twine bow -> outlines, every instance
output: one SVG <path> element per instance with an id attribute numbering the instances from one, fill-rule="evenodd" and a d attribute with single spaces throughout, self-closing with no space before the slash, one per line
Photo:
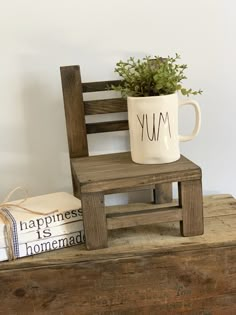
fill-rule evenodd
<path id="1" fill-rule="evenodd" d="M 8 194 L 0 205 L 0 217 L 4 223 L 5 225 L 5 235 L 6 243 L 8 258 L 10 260 L 15 260 L 16 258 L 14 251 L 14 247 L 13 234 L 14 233 L 13 229 L 12 222 L 2 209 L 4 208 L 15 207 L 26 211 L 30 213 L 42 215 L 48 215 L 59 211 L 57 210 L 53 210 L 48 212 L 44 212 L 32 210 L 27 208 L 21 205 L 28 199 L 28 194 L 26 190 L 22 187 L 16 187 L 16 188 L 9 192 Z M 11 202 L 9 201 L 12 196 L 15 192 L 20 190 L 25 194 L 24 199 L 17 203 Z"/>

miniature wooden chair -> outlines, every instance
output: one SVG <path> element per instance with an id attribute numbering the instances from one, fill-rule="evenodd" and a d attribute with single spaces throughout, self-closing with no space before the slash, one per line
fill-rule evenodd
<path id="1" fill-rule="evenodd" d="M 61 67 L 61 74 L 66 120 L 70 156 L 74 190 L 74 194 L 81 199 L 83 211 L 84 225 L 87 249 L 95 249 L 108 247 L 108 230 L 134 226 L 174 221 L 180 221 L 180 229 L 183 236 L 193 236 L 203 234 L 203 212 L 201 170 L 198 166 L 183 156 L 177 161 L 169 164 L 157 165 L 141 165 L 133 163 L 129 152 L 117 153 L 94 156 L 88 156 L 87 134 L 128 130 L 128 120 L 91 123 L 85 123 L 85 115 L 101 114 L 123 112 L 127 111 L 127 105 L 125 100 L 119 98 L 102 100 L 83 101 L 83 93 L 105 91 L 110 84 L 116 85 L 120 81 L 109 81 L 81 83 L 80 66 L 75 66 Z M 120 206 L 104 207 L 104 194 L 140 190 L 146 187 L 154 188 L 154 203 L 131 204 Z M 172 182 L 178 182 L 179 201 L 177 206 L 172 203 Z"/>

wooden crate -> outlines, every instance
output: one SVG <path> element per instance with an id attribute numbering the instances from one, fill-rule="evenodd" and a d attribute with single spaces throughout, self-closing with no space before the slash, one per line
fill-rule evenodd
<path id="1" fill-rule="evenodd" d="M 31 314 L 46 315 L 66 315 L 103 314 L 112 315 L 119 314 L 128 315 L 157 314 L 176 315 L 180 314 L 203 315 L 236 315 L 236 201 L 231 195 L 216 195 L 204 198 L 205 222 L 205 234 L 201 236 L 182 238 L 180 234 L 178 222 L 134 227 L 111 231 L 109 236 L 109 248 L 87 251 L 84 246 L 78 246 L 0 264 L 0 314 L 8 315 L 27 315 Z"/>

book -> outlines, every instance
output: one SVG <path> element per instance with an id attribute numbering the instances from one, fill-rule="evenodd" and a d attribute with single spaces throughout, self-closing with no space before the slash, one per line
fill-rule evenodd
<path id="1" fill-rule="evenodd" d="M 62 235 L 70 233 L 76 232 L 83 229 L 83 222 L 82 218 L 79 220 L 75 221 L 67 223 L 66 223 L 52 227 L 39 230 L 31 231 L 24 233 L 18 233 L 18 243 L 21 244 L 33 241 L 34 240 L 42 240 L 46 238 L 50 238 L 58 235 Z M 0 232 L 0 248 L 2 248 L 7 246 L 6 237 L 4 233 L 4 231 L 3 230 L 1 234 Z"/>
<path id="2" fill-rule="evenodd" d="M 59 249 L 63 247 L 72 246 L 84 242 L 83 220 L 80 200 L 72 195 L 64 192 L 49 194 L 26 199 L 22 205 L 26 208 L 32 211 L 39 211 L 43 214 L 35 214 L 23 209 L 17 207 L 23 200 L 10 201 L 11 206 L 4 205 L 1 209 L 4 215 L 8 217 L 11 222 L 12 228 L 12 233 L 14 256 L 17 258 L 36 254 L 43 251 Z M 0 217 L 0 261 L 8 259 L 7 255 L 8 243 L 5 229 L 5 225 L 2 219 Z"/>
<path id="3" fill-rule="evenodd" d="M 76 232 L 57 236 L 35 241 L 19 244 L 19 246 L 17 258 L 25 257 L 34 255 L 49 251 L 60 249 L 66 247 L 77 245 L 84 243 L 84 232 L 85 231 L 81 230 Z M 6 247 L 4 248 L 0 248 L 0 261 L 4 261 L 8 260 L 8 256 L 7 249 Z"/>

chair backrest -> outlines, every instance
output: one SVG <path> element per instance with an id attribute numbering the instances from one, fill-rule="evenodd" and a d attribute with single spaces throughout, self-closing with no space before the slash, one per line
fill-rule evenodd
<path id="1" fill-rule="evenodd" d="M 116 131 L 128 130 L 128 121 L 126 120 L 109 121 L 92 123 L 86 123 L 85 116 L 89 115 L 125 112 L 127 111 L 127 103 L 125 99 L 120 98 L 100 99 L 89 101 L 84 101 L 83 94 L 90 92 L 107 91 L 107 87 L 112 84 L 117 86 L 120 82 L 120 80 L 92 82 L 82 83 L 81 79 L 80 68 L 78 65 L 73 66 L 60 67 L 64 102 L 68 140 L 70 156 L 72 158 L 88 156 L 88 151 L 87 134 Z"/>

